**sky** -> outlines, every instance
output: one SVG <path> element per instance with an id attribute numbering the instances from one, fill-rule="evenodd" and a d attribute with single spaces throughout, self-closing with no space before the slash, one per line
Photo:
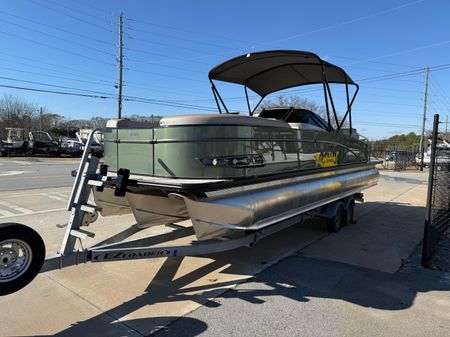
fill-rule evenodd
<path id="1" fill-rule="evenodd" d="M 221 1 L 193 0 L 189 1 L 49 0 L 2 0 L 0 4 L 0 37 L 3 45 L 0 51 L 0 95 L 13 95 L 70 119 L 86 119 L 96 116 L 114 119 L 117 115 L 119 16 L 123 14 L 124 69 L 123 74 L 123 115 L 168 115 L 217 112 L 207 75 L 210 69 L 230 58 L 257 51 L 283 49 L 311 51 L 324 59 L 345 69 L 352 79 L 360 85 L 360 91 L 353 107 L 353 126 L 370 139 L 386 138 L 399 133 L 420 132 L 424 107 L 425 67 L 430 66 L 426 125 L 430 130 L 433 115 L 438 112 L 444 122 L 450 111 L 450 2 L 445 0 L 313 1 L 284 0 L 272 1 Z M 233 85 L 220 85 L 224 99 L 233 111 L 246 111 L 244 90 Z M 286 92 L 324 104 L 321 88 L 303 88 Z M 341 113 L 345 99 L 342 90 L 336 89 L 334 97 Z M 45 91 L 55 91 L 79 95 L 56 94 Z M 253 104 L 258 100 L 254 93 L 250 98 Z"/>

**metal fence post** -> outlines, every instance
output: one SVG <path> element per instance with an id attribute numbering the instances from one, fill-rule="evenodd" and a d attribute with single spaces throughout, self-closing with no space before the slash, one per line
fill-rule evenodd
<path id="1" fill-rule="evenodd" d="M 422 251 L 422 256 L 421 263 L 423 267 L 427 267 L 429 258 L 432 252 L 430 250 L 431 223 L 432 219 L 432 212 L 433 190 L 435 179 L 436 162 L 435 158 L 439 124 L 439 113 L 434 115 L 433 125 L 432 138 L 430 159 L 429 174 L 427 196 L 426 210 L 426 214 L 424 228 L 424 235 Z"/>

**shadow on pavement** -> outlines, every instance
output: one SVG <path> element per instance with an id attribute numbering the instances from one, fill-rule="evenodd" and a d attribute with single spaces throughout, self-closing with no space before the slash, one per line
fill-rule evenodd
<path id="1" fill-rule="evenodd" d="M 69 328 L 56 334 L 56 336 L 97 336 L 109 334 L 96 334 L 99 325 L 108 330 L 120 324 L 134 332 L 139 331 L 139 335 L 149 335 L 162 328 L 158 335 L 173 335 L 194 336 L 207 329 L 207 324 L 201 320 L 184 317 L 156 317 L 110 323 L 108 321 L 120 319 L 146 306 L 158 303 L 172 303 L 186 301 L 191 301 L 210 308 L 221 307 L 223 299 L 236 298 L 256 305 L 266 302 L 266 297 L 279 296 L 306 303 L 312 297 L 343 300 L 360 306 L 392 311 L 405 309 L 411 306 L 417 294 L 421 292 L 450 290 L 450 279 L 441 278 L 440 274 L 417 267 L 411 267 L 407 265 L 394 274 L 354 265 L 303 256 L 299 247 L 300 253 L 279 262 L 254 276 L 245 280 L 245 275 L 249 275 L 249 266 L 241 264 L 242 254 L 252 255 L 251 249 L 240 249 L 224 253 L 208 255 L 211 262 L 185 275 L 175 277 L 183 260 L 182 256 L 167 259 L 147 287 L 146 292 L 102 314 L 82 322 L 78 322 Z M 200 279 L 204 279 L 211 273 L 220 269 L 222 274 L 243 275 L 243 279 L 220 282 L 212 280 L 207 284 L 189 286 Z M 424 208 L 401 204 L 388 203 L 387 208 L 392 210 L 392 206 L 396 207 L 399 214 L 422 214 Z M 386 221 L 392 226 L 401 226 L 400 230 L 404 229 L 405 223 L 390 216 Z M 369 230 L 361 220 L 360 223 L 343 230 L 364 231 Z M 257 272 L 262 269 L 260 264 L 266 262 L 255 259 L 251 262 L 255 265 L 251 271 Z M 288 229 L 279 235 L 302 234 L 300 229 L 295 232 Z M 366 207 L 379 210 L 370 202 Z M 225 291 L 242 282 L 240 286 L 230 291 Z M 359 252 L 344 250 L 348 254 L 357 254 Z M 333 239 L 324 232 L 322 238 Z M 409 253 L 414 252 L 415 247 L 409 247 Z M 386 236 L 393 234 L 387 228 Z"/>
<path id="2" fill-rule="evenodd" d="M 100 316 L 97 316 L 86 321 L 74 323 L 70 328 L 52 335 L 40 335 L 35 337 L 48 337 L 52 336 L 65 337 L 81 337 L 114 336 L 144 336 L 138 332 L 131 326 L 140 325 L 152 326 L 156 330 L 163 332 L 168 328 L 160 325 L 161 321 L 167 321 L 171 322 L 175 320 L 179 320 L 181 324 L 188 326 L 189 328 L 180 335 L 184 337 L 193 337 L 198 335 L 207 330 L 207 324 L 200 320 L 186 317 L 157 317 L 128 320 L 115 321 L 108 324 L 104 317 Z"/>

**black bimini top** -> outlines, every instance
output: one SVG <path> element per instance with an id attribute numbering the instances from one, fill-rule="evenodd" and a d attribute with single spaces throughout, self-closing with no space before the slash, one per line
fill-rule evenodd
<path id="1" fill-rule="evenodd" d="M 332 64 L 322 60 L 318 56 L 313 53 L 303 51 L 277 50 L 275 51 L 268 51 L 251 53 L 234 58 L 219 65 L 212 69 L 209 73 L 209 79 L 222 81 L 244 85 L 262 97 L 274 92 L 293 87 L 310 84 L 318 84 L 324 82 L 323 69 L 328 83 L 355 84 L 351 78 L 346 74 L 344 70 Z"/>

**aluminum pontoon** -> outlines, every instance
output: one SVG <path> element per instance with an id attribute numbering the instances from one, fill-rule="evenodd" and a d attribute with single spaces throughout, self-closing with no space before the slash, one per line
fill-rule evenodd
<path id="1" fill-rule="evenodd" d="M 341 225 L 352 222 L 355 200 L 362 200 L 361 191 L 377 183 L 378 173 L 373 162 L 369 160 L 367 142 L 352 128 L 351 108 L 359 88 L 342 69 L 323 60 L 313 53 L 296 51 L 271 51 L 242 55 L 213 68 L 208 75 L 220 114 L 191 115 L 164 117 L 158 123 L 123 120 L 111 120 L 104 131 L 104 162 L 89 154 L 94 132 L 89 137 L 76 177 L 68 205 L 71 214 L 59 255 L 46 260 L 42 271 L 89 261 L 95 262 L 171 256 L 206 254 L 252 244 L 261 238 L 312 216 L 327 217 L 329 231 L 338 231 Z M 41 268 L 45 254 L 45 248 L 38 234 L 26 226 L 15 224 L 2 224 L 0 228 L 0 285 L 0 294 L 10 293 L 26 285 Z M 311 84 L 322 84 L 326 110 L 326 121 L 312 111 L 293 107 L 265 109 L 255 114 L 263 98 L 270 94 L 287 88 Z M 103 241 L 96 246 L 78 251 L 74 251 L 76 242 L 92 234 L 81 228 L 95 221 L 98 212 L 104 216 L 133 213 L 137 223 L 130 230 Z M 214 81 L 222 81 L 244 85 L 249 113 L 249 117 L 230 113 L 218 91 Z M 149 226 L 172 224 L 189 218 L 193 226 L 187 228 L 175 226 L 176 230 L 159 238 L 151 237 L 133 241 L 121 242 L 127 236 Z M 347 108 L 341 119 L 336 111 L 330 87 L 332 83 L 345 85 Z M 195 233 L 196 244 L 187 246 L 160 246 L 161 242 Z M 259 102 L 252 110 L 247 89 L 261 96 Z M 95 204 L 87 202 L 92 191 Z M 356 88 L 351 98 L 349 86 Z"/>

